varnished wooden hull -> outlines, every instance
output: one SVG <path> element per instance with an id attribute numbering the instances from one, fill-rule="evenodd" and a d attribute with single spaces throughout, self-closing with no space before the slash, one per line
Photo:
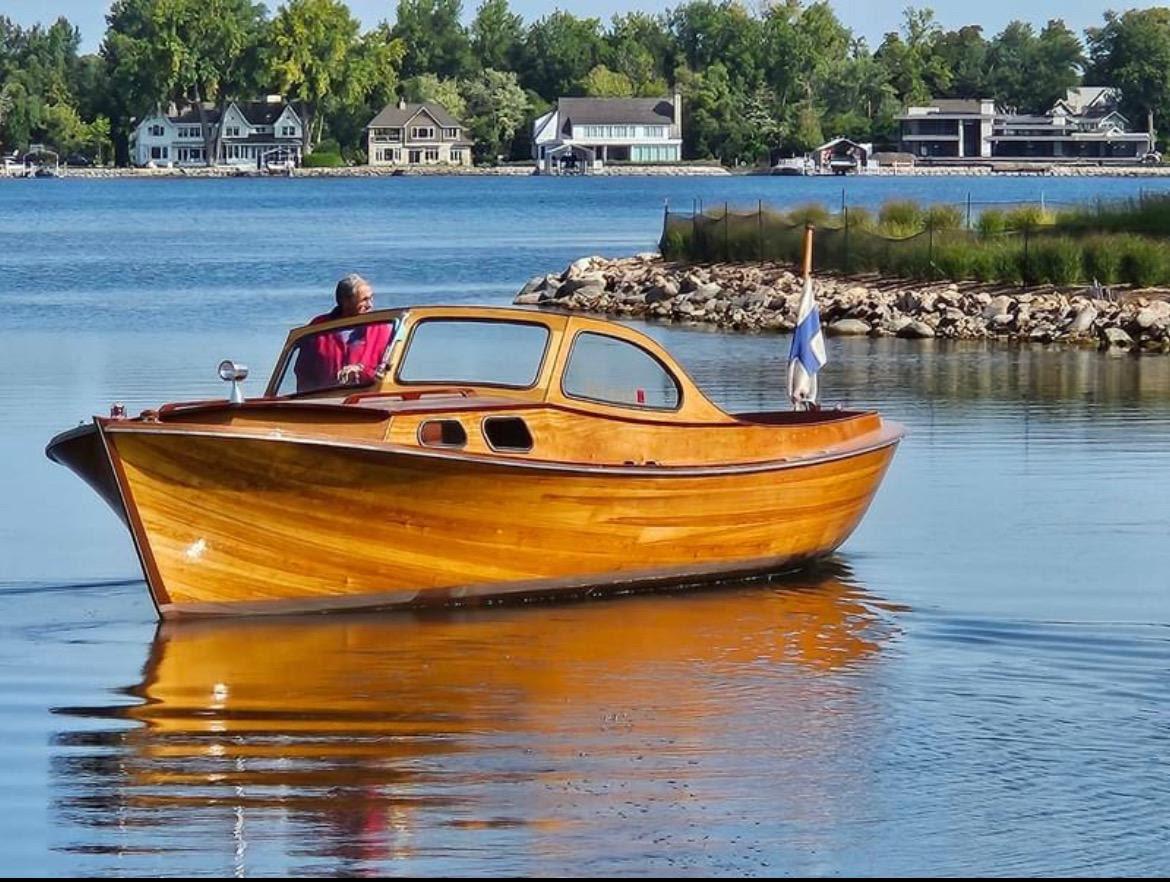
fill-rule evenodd
<path id="1" fill-rule="evenodd" d="M 617 590 L 784 569 L 831 552 L 849 536 L 868 506 L 893 453 L 897 434 L 867 448 L 808 463 L 775 463 L 728 469 L 646 469 L 594 468 L 438 455 L 417 450 L 155 428 L 142 424 L 108 424 L 103 434 L 152 595 L 163 616 L 482 602 L 501 597 Z"/>

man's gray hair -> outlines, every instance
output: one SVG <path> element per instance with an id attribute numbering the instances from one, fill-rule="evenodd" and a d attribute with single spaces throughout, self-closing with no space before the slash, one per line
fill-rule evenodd
<path id="1" fill-rule="evenodd" d="M 356 298 L 361 288 L 369 286 L 369 282 L 357 273 L 352 273 L 343 277 L 337 284 L 335 292 L 335 299 L 339 307 L 344 300 L 352 300 Z"/>

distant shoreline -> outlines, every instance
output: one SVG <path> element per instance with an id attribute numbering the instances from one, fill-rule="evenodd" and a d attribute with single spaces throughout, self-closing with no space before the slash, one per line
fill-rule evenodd
<path id="1" fill-rule="evenodd" d="M 271 174 L 252 169 L 224 167 L 154 168 L 120 167 L 94 168 L 67 168 L 62 170 L 62 177 L 94 179 L 217 178 L 253 178 L 276 177 L 317 178 L 444 177 L 527 177 L 536 175 L 534 166 L 522 165 L 469 167 L 447 166 L 427 166 L 408 168 L 363 165 L 329 168 L 296 168 L 289 174 Z M 597 172 L 591 172 L 588 177 L 645 176 L 729 176 L 733 173 L 720 165 L 618 166 L 614 165 Z"/>
<path id="2" fill-rule="evenodd" d="M 503 166 L 461 167 L 429 166 L 406 168 L 375 166 L 351 166 L 335 168 L 296 168 L 290 175 L 262 173 L 258 171 L 224 167 L 158 168 L 116 167 L 94 168 L 65 168 L 62 177 L 88 179 L 156 179 L 292 177 L 303 178 L 458 177 L 536 177 L 535 167 L 527 165 Z M 1099 177 L 1170 178 L 1170 166 L 1104 166 L 1070 165 L 995 170 L 986 166 L 922 166 L 885 168 L 861 175 L 841 176 L 848 179 L 875 177 Z M 583 177 L 606 177 L 781 176 L 757 169 L 730 169 L 720 165 L 684 164 L 680 165 L 611 165 Z M 24 179 L 0 174 L 0 181 Z M 831 175 L 799 176 L 794 177 L 835 177 Z"/>

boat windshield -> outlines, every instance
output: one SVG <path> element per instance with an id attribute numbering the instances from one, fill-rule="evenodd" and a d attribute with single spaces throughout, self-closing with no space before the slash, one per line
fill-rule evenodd
<path id="1" fill-rule="evenodd" d="M 327 389 L 369 386 L 380 377 L 385 368 L 385 362 L 397 328 L 397 320 L 382 322 L 365 323 L 323 331 L 303 337 L 295 344 L 284 364 L 284 369 L 277 387 L 277 396 L 315 392 Z"/>
<path id="2" fill-rule="evenodd" d="M 412 332 L 396 380 L 402 384 L 423 384 L 482 385 L 516 388 L 532 387 L 537 381 L 549 341 L 549 330 L 542 324 L 518 321 L 467 319 L 426 319 L 418 323 Z"/>

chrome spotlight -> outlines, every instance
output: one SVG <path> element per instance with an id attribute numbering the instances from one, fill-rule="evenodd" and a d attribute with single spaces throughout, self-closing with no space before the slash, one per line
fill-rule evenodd
<path id="1" fill-rule="evenodd" d="M 230 360 L 223 360 L 218 367 L 218 374 L 223 381 L 232 383 L 229 400 L 233 404 L 244 404 L 244 398 L 240 384 L 249 375 L 247 366 L 238 364 Z"/>

